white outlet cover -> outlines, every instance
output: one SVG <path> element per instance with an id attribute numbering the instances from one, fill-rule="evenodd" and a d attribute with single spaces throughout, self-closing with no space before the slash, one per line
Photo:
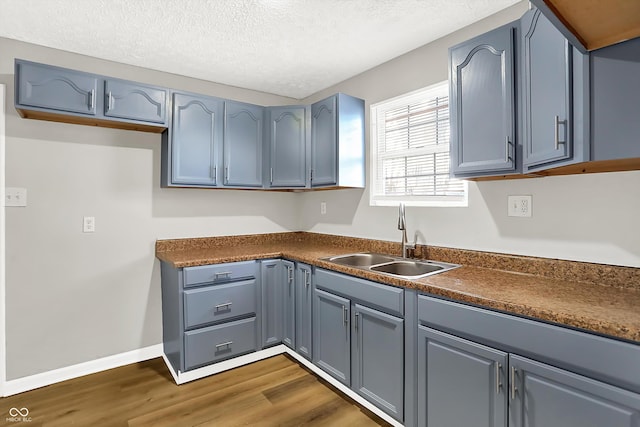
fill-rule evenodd
<path id="1" fill-rule="evenodd" d="M 83 232 L 86 233 L 91 233 L 95 232 L 95 217 L 86 216 L 84 217 L 83 218 Z"/>

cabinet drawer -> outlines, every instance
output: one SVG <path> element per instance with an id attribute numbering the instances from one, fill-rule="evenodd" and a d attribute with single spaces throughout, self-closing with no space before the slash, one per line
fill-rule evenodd
<path id="1" fill-rule="evenodd" d="M 315 278 L 315 283 L 317 287 L 366 303 L 366 305 L 376 307 L 390 313 L 403 317 L 404 313 L 404 293 L 403 289 L 390 286 L 320 269 L 316 269 Z"/>
<path id="2" fill-rule="evenodd" d="M 223 324 L 186 332 L 184 337 L 185 359 L 185 370 L 187 370 L 254 351 L 256 350 L 256 317 L 240 320 Z"/>
<path id="3" fill-rule="evenodd" d="M 220 283 L 250 278 L 255 278 L 256 274 L 256 261 L 243 262 L 190 267 L 184 268 L 184 288 L 210 283 Z"/>
<path id="4" fill-rule="evenodd" d="M 228 319 L 256 312 L 256 280 L 243 281 L 187 290 L 184 293 L 184 304 L 185 330 L 196 326 Z"/>

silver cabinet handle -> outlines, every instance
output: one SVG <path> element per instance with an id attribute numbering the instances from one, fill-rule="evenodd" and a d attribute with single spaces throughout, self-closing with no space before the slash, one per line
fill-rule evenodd
<path id="1" fill-rule="evenodd" d="M 345 326 L 347 323 L 348 325 L 348 310 L 343 304 L 342 308 L 343 312 L 343 318 Z"/>
<path id="2" fill-rule="evenodd" d="M 559 116 L 555 115 L 557 116 L 554 116 L 554 136 L 555 146 L 555 150 L 558 150 L 559 146 L 559 126 L 560 122 L 559 120 Z"/>
<path id="3" fill-rule="evenodd" d="M 89 96 L 89 106 L 92 111 L 95 107 L 95 89 L 92 89 L 89 93 L 88 98 Z"/>
<path id="4" fill-rule="evenodd" d="M 215 180 L 213 181 L 217 181 L 217 166 L 213 166 L 212 169 L 212 178 Z"/>
<path id="5" fill-rule="evenodd" d="M 287 279 L 289 283 L 292 283 L 294 279 L 293 272 L 293 268 L 289 266 L 287 266 Z"/>
<path id="6" fill-rule="evenodd" d="M 214 280 L 217 280 L 222 277 L 223 278 L 230 278 L 230 277 L 232 273 L 231 271 L 226 271 L 228 272 L 218 272 L 214 273 Z"/>
<path id="7" fill-rule="evenodd" d="M 495 374 L 496 390 L 496 394 L 500 395 L 500 390 L 502 386 L 502 384 L 500 380 L 500 373 L 502 365 L 498 362 L 494 362 L 495 370 Z"/>
<path id="8" fill-rule="evenodd" d="M 304 270 L 305 276 L 305 284 L 307 288 L 310 284 L 310 275 L 311 277 L 310 271 L 306 270 Z"/>
<path id="9" fill-rule="evenodd" d="M 554 116 L 554 135 L 555 149 L 558 150 L 559 148 L 559 144 L 565 142 L 561 142 L 559 138 L 559 127 L 562 123 L 566 127 L 568 123 L 568 121 L 566 120 L 560 120 L 558 115 Z"/>
<path id="10" fill-rule="evenodd" d="M 224 177 L 225 183 L 228 183 L 229 179 L 229 168 L 227 165 L 224 169 Z"/>
<path id="11" fill-rule="evenodd" d="M 228 302 L 226 303 L 215 305 L 215 310 L 217 311 L 224 308 L 225 309 L 229 309 L 232 304 L 232 302 Z"/>
<path id="12" fill-rule="evenodd" d="M 228 341 L 223 343 L 217 344 L 215 345 L 216 351 L 223 347 L 225 347 L 229 348 L 233 343 L 233 341 Z"/>
<path id="13" fill-rule="evenodd" d="M 112 92 L 109 91 L 107 95 L 107 111 L 111 111 L 113 107 L 113 101 Z"/>
<path id="14" fill-rule="evenodd" d="M 272 186 L 273 182 L 273 168 L 270 168 L 270 183 Z"/>
<path id="15" fill-rule="evenodd" d="M 355 324 L 354 326 L 356 330 L 358 330 L 359 324 L 359 319 L 360 315 L 359 313 L 355 313 Z"/>
<path id="16" fill-rule="evenodd" d="M 511 142 L 510 144 L 509 136 L 506 136 L 505 139 L 506 158 L 507 162 L 510 158 L 511 160 L 511 152 L 510 148 Z"/>
<path id="17" fill-rule="evenodd" d="M 515 367 L 511 366 L 511 400 L 515 400 L 517 390 L 516 383 L 516 375 L 517 371 Z"/>

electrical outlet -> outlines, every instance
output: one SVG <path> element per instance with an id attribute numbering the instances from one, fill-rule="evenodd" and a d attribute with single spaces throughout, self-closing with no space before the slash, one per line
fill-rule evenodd
<path id="1" fill-rule="evenodd" d="M 5 192 L 4 205 L 8 207 L 27 207 L 27 188 L 18 188 L 6 187 Z"/>
<path id="2" fill-rule="evenodd" d="M 95 232 L 95 217 L 91 217 L 87 216 L 83 218 L 83 232 L 86 233 L 91 233 Z"/>
<path id="3" fill-rule="evenodd" d="M 327 211 L 327 206 L 326 202 L 321 202 L 320 207 L 320 213 L 323 215 L 325 215 Z"/>
<path id="4" fill-rule="evenodd" d="M 532 195 L 524 195 L 522 196 L 508 196 L 508 216 L 515 217 L 532 217 Z"/>

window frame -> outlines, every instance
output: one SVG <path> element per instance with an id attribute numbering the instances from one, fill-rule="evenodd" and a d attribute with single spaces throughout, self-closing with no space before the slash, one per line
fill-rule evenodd
<path id="1" fill-rule="evenodd" d="M 369 206 L 397 206 L 402 201 L 408 206 L 441 207 L 468 207 L 468 184 L 466 180 L 460 180 L 463 185 L 463 196 L 435 196 L 423 195 L 419 196 L 403 195 L 382 195 L 377 186 L 379 182 L 377 178 L 378 170 L 378 115 L 380 110 L 385 111 L 420 102 L 441 95 L 444 89 L 448 95 L 448 81 L 443 81 L 426 87 L 388 99 L 370 105 L 369 111 L 370 123 L 370 139 L 369 168 L 370 172 L 369 201 Z M 404 151 L 412 156 L 443 152 L 443 150 L 437 150 L 431 147 Z M 401 156 L 402 152 L 396 152 L 392 157 Z"/>

